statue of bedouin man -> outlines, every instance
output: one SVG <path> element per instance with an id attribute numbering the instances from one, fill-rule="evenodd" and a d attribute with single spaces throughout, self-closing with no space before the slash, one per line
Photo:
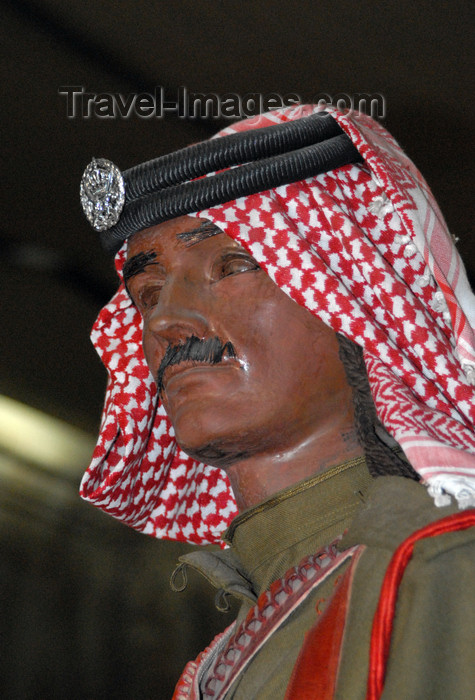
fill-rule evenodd
<path id="1" fill-rule="evenodd" d="M 232 125 L 213 139 L 120 173 L 109 161 L 93 160 L 84 175 L 80 194 L 87 214 L 109 250 L 115 252 L 121 287 L 97 319 L 92 338 L 110 374 L 99 443 L 82 485 L 82 496 L 145 534 L 199 544 L 225 542 L 227 549 L 186 554 L 181 566 L 195 566 L 226 595 L 236 595 L 243 603 L 237 620 L 182 674 L 174 698 L 319 699 L 450 700 L 473 697 L 475 482 L 475 370 L 474 303 L 460 259 L 435 202 L 420 173 L 383 128 L 365 116 L 309 106 L 296 106 Z"/>

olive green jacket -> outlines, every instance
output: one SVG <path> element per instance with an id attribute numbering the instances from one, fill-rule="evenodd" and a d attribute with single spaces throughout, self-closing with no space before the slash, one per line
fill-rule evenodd
<path id="1" fill-rule="evenodd" d="M 355 568 L 334 685 L 334 697 L 340 700 L 360 700 L 366 697 L 371 629 L 385 572 L 396 548 L 413 532 L 455 511 L 452 507 L 437 509 L 423 486 L 402 477 L 383 477 L 373 480 L 362 463 L 355 460 L 295 486 L 257 507 L 238 516 L 225 535 L 231 549 L 221 553 L 197 552 L 184 558 L 218 587 L 243 601 L 236 625 L 242 622 L 260 594 L 306 555 L 315 552 L 345 532 L 338 545 L 342 552 L 356 545 L 363 545 Z M 475 610 L 473 590 L 475 578 L 475 528 L 421 540 L 415 546 L 413 556 L 406 569 L 399 589 L 383 693 L 383 700 L 471 700 L 475 695 Z M 285 697 L 290 678 L 308 631 L 320 622 L 349 563 L 349 559 L 309 594 L 275 632 L 236 678 L 225 695 L 226 700 L 277 700 Z M 200 687 L 205 690 L 212 669 L 212 664 L 201 670 Z M 317 674 L 327 671 L 321 664 L 313 670 Z"/>

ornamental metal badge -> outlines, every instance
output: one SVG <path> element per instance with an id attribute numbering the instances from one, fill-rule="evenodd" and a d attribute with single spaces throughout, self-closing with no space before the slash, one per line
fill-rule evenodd
<path id="1" fill-rule="evenodd" d="M 88 220 L 97 231 L 107 230 L 117 223 L 123 208 L 125 200 L 125 191 L 123 178 L 119 169 L 110 160 L 93 158 L 92 162 L 85 168 L 80 187 L 80 198 L 83 209 Z"/>

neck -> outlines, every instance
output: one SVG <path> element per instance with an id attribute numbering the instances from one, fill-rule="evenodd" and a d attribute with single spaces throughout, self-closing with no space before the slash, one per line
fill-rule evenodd
<path id="1" fill-rule="evenodd" d="M 352 410 L 346 413 L 335 423 L 334 415 L 330 425 L 324 426 L 305 438 L 283 450 L 273 451 L 255 455 L 228 467 L 226 471 L 231 483 L 238 507 L 240 512 L 268 499 L 276 493 L 314 475 L 325 471 L 343 462 L 364 455 L 364 451 L 357 441 Z"/>

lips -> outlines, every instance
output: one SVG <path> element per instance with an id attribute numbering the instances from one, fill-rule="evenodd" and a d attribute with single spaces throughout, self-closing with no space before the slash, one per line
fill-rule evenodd
<path id="1" fill-rule="evenodd" d="M 163 376 L 163 387 L 166 392 L 172 382 L 174 383 L 187 375 L 194 373 L 198 374 L 200 372 L 226 369 L 232 367 L 241 367 L 233 358 L 229 358 L 225 356 L 219 363 L 214 364 L 191 361 L 185 361 L 178 364 L 167 367 Z"/>

